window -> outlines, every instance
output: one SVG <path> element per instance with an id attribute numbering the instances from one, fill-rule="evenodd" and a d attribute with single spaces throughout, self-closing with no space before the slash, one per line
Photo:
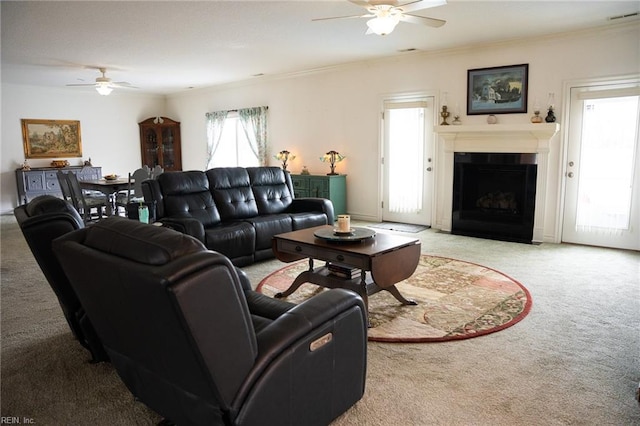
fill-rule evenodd
<path id="1" fill-rule="evenodd" d="M 224 122 L 219 142 L 210 160 L 207 168 L 218 167 L 235 167 L 233 166 L 246 167 L 259 166 L 259 160 L 251 148 L 250 144 L 244 131 L 237 112 L 230 112 Z"/>
<path id="2" fill-rule="evenodd" d="M 269 107 L 263 106 L 259 107 L 241 109 L 236 111 L 219 111 L 207 113 L 207 133 L 208 151 L 207 168 L 218 167 L 239 167 L 262 166 L 267 165 L 267 126 L 266 113 Z"/>

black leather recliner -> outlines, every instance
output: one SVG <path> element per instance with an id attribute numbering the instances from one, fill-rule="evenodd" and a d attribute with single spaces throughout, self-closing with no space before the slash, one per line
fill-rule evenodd
<path id="1" fill-rule="evenodd" d="M 57 297 L 62 310 L 72 332 L 78 341 L 91 352 L 93 362 L 109 360 L 106 353 L 77 296 L 53 253 L 52 242 L 55 238 L 78 229 L 84 228 L 84 222 L 73 206 L 67 201 L 48 195 L 44 195 L 35 198 L 28 204 L 19 206 L 14 209 L 14 215 L 33 254 L 43 273 Z M 84 278 L 89 281 L 93 279 L 93 273 Z"/>
<path id="2" fill-rule="evenodd" d="M 208 250 L 195 238 L 172 230 L 112 216 L 88 228 L 65 235 L 54 242 L 54 250 L 102 340 L 116 370 L 134 396 L 171 422 L 180 425 L 232 424 L 237 425 L 320 425 L 329 423 L 361 398 L 365 388 L 367 333 L 366 311 L 362 300 L 356 293 L 342 289 L 328 290 L 296 306 L 254 292 L 226 256 Z M 90 271 L 97 279 L 89 281 L 82 279 Z"/>

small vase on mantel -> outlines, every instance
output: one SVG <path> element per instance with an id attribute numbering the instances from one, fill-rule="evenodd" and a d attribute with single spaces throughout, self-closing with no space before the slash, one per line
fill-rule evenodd
<path id="1" fill-rule="evenodd" d="M 487 123 L 490 124 L 496 124 L 497 122 L 498 121 L 496 116 L 492 114 L 487 117 Z"/>

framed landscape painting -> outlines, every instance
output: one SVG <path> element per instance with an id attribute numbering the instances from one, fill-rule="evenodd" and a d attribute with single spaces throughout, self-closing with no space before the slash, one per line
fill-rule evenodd
<path id="1" fill-rule="evenodd" d="M 25 158 L 44 158 L 67 157 L 82 157 L 82 150 L 80 128 L 80 122 L 71 120 L 22 119 L 22 129 L 24 150 Z"/>
<path id="2" fill-rule="evenodd" d="M 515 65 L 487 68 L 472 69 L 468 70 L 467 94 L 467 115 L 494 114 L 527 113 L 528 69 L 528 64 Z"/>

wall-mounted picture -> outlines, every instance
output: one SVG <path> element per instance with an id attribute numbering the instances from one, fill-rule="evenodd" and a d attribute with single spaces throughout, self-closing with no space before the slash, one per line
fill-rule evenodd
<path id="1" fill-rule="evenodd" d="M 527 112 L 528 70 L 528 64 L 516 65 L 474 69 L 468 70 L 467 95 L 467 115 L 525 113 Z"/>
<path id="2" fill-rule="evenodd" d="M 43 158 L 66 157 L 82 157 L 82 150 L 80 128 L 80 122 L 72 120 L 23 119 L 21 119 L 25 158 Z"/>

